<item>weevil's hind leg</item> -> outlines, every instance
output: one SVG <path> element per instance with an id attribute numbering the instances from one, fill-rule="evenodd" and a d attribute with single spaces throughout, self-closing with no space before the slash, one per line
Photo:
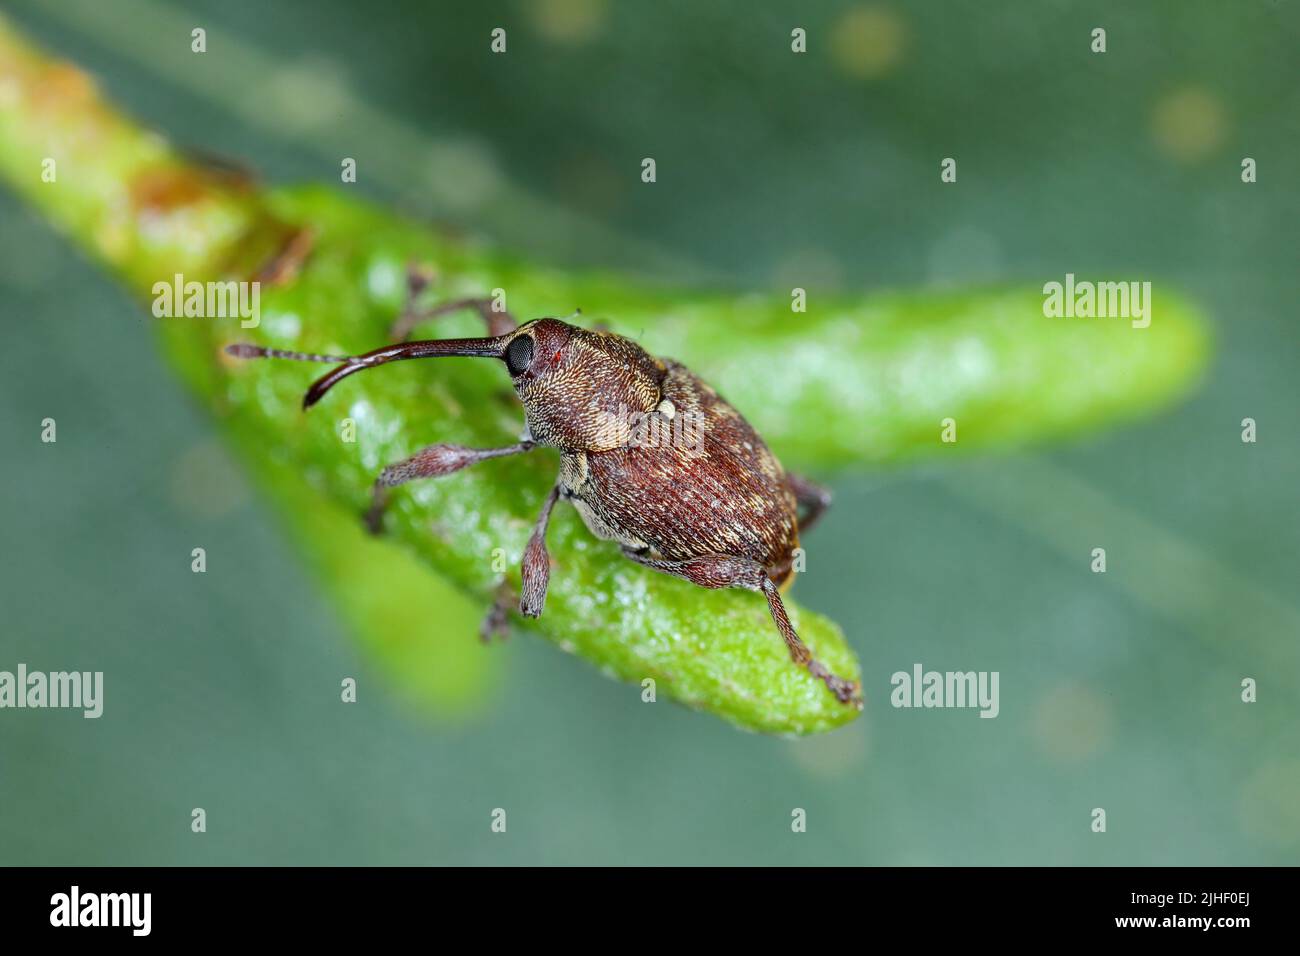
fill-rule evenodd
<path id="1" fill-rule="evenodd" d="M 430 273 L 413 266 L 408 270 L 406 303 L 401 313 L 390 328 L 391 341 L 404 342 L 410 338 L 416 326 L 425 321 L 464 309 L 471 308 L 477 310 L 484 321 L 490 336 L 500 336 L 512 331 L 518 324 L 508 312 L 493 310 L 494 299 L 481 297 L 451 300 L 425 309 L 418 308 L 415 303 L 420 294 L 434 278 Z"/>
<path id="2" fill-rule="evenodd" d="M 766 598 L 771 615 L 795 663 L 807 667 L 812 675 L 826 684 L 840 702 L 862 709 L 862 701 L 859 684 L 839 677 L 814 658 L 791 624 L 776 585 L 762 565 L 750 559 L 720 554 L 703 555 L 683 561 L 673 561 L 651 557 L 647 554 L 625 548 L 623 553 L 633 561 L 656 570 L 678 576 L 705 588 L 720 588 L 735 587 L 761 591 Z"/>
<path id="3" fill-rule="evenodd" d="M 378 534 L 382 528 L 382 517 L 387 505 L 389 489 L 414 480 L 444 476 L 487 459 L 525 453 L 536 447 L 535 442 L 525 441 L 514 445 L 489 449 L 478 449 L 452 444 L 438 444 L 427 446 L 409 458 L 385 468 L 375 482 L 371 505 L 364 518 L 371 533 Z"/>
<path id="4" fill-rule="evenodd" d="M 771 614 L 795 662 L 807 667 L 814 677 L 824 682 L 841 703 L 852 705 L 860 710 L 864 706 L 858 682 L 848 681 L 834 674 L 820 662 L 813 658 L 810 650 L 801 640 L 788 619 L 777 585 L 764 573 L 761 583 L 761 588 L 767 600 Z"/>
<path id="5" fill-rule="evenodd" d="M 522 583 L 519 608 L 524 616 L 536 618 L 541 615 L 545 601 L 550 573 L 550 562 L 545 540 L 551 514 L 559 496 L 560 490 L 558 484 L 550 490 L 524 552 L 521 571 Z"/>
<path id="6" fill-rule="evenodd" d="M 801 510 L 798 520 L 798 527 L 801 534 L 808 532 L 830 506 L 832 502 L 832 494 L 830 490 L 802 476 L 792 473 L 787 473 L 787 480 Z"/>

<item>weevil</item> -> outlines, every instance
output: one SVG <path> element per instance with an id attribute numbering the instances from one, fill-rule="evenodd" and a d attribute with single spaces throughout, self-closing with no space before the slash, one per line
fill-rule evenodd
<path id="1" fill-rule="evenodd" d="M 441 477 L 486 460 L 552 447 L 560 453 L 560 468 L 523 553 L 518 611 L 529 618 L 541 616 L 551 569 L 545 539 L 551 513 L 560 499 L 572 504 L 595 537 L 617 542 L 629 560 L 707 588 L 740 588 L 761 592 L 794 664 L 805 667 L 844 704 L 862 708 L 859 684 L 840 678 L 814 658 L 790 622 L 780 592 L 791 583 L 800 532 L 807 532 L 831 503 L 829 491 L 785 469 L 747 420 L 709 385 L 678 361 L 656 358 L 629 338 L 604 330 L 590 330 L 553 317 L 518 323 L 487 298 L 459 299 L 421 310 L 413 305 L 427 280 L 412 272 L 407 305 L 392 329 L 393 344 L 355 356 L 320 355 L 245 344 L 227 345 L 227 353 L 240 358 L 273 358 L 336 364 L 335 368 L 312 383 L 303 398 L 303 410 L 313 406 L 346 377 L 393 361 L 441 357 L 489 358 L 503 362 L 524 410 L 525 426 L 520 442 L 495 449 L 435 443 L 384 469 L 376 480 L 367 522 L 377 532 L 391 488 L 414 480 Z M 417 324 L 461 309 L 475 309 L 487 325 L 487 337 L 409 341 Z M 513 595 L 500 598 L 487 617 L 492 627 L 503 627 Z M 692 422 L 688 441 L 679 438 L 688 431 L 670 427 L 678 419 Z M 646 442 L 646 422 L 660 426 L 649 431 L 660 438 Z"/>

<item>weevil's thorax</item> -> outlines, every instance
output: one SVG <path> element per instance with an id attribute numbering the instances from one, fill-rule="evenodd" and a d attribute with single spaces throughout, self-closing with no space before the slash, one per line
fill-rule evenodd
<path id="1" fill-rule="evenodd" d="M 627 445 L 640 418 L 658 405 L 665 366 L 629 339 L 613 334 L 585 330 L 554 319 L 541 319 L 521 326 L 517 335 L 531 335 L 535 346 L 527 369 L 513 379 L 533 440 L 569 451 L 599 452 Z"/>

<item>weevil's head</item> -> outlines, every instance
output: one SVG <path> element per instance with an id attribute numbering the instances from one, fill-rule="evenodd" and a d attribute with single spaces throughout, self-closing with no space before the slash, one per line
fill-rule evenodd
<path id="1" fill-rule="evenodd" d="M 527 322 L 510 334 L 503 358 L 523 407 L 534 440 L 568 450 L 598 451 L 627 445 L 639 417 L 658 406 L 664 366 L 629 339 L 610 333 L 589 331 L 550 317 Z"/>

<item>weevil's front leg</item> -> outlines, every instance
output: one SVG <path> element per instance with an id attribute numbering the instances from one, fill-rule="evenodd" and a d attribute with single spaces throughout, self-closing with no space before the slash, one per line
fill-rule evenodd
<path id="1" fill-rule="evenodd" d="M 480 625 L 479 634 L 480 640 L 486 644 L 497 638 L 504 640 L 509 634 L 509 613 L 516 603 L 515 595 L 508 581 L 504 581 L 497 589 L 492 604 Z"/>
<path id="2" fill-rule="evenodd" d="M 409 339 L 415 327 L 422 322 L 471 307 L 477 311 L 485 322 L 489 336 L 500 336 L 516 328 L 517 324 L 509 312 L 493 310 L 494 300 L 490 298 L 474 297 L 451 300 L 426 309 L 416 308 L 415 300 L 432 279 L 428 274 L 413 267 L 408 273 L 408 288 L 406 305 L 390 329 L 391 339 L 396 342 L 404 342 Z"/>
<path id="3" fill-rule="evenodd" d="M 810 650 L 801 640 L 789 620 L 777 587 L 761 564 L 750 559 L 720 554 L 709 554 L 681 561 L 652 558 L 646 554 L 624 548 L 624 554 L 639 564 L 680 577 L 705 588 L 727 588 L 734 587 L 762 591 L 767 601 L 771 615 L 796 664 L 807 667 L 812 675 L 826 684 L 840 702 L 862 709 L 862 701 L 859 684 L 839 677 L 814 658 Z"/>
<path id="4" fill-rule="evenodd" d="M 560 494 L 558 483 L 550 490 L 524 552 L 521 570 L 522 584 L 519 608 L 524 616 L 535 618 L 540 617 L 545 601 L 550 572 L 550 563 L 545 540 L 551 514 Z"/>
<path id="5" fill-rule="evenodd" d="M 798 527 L 801 534 L 807 532 L 830 506 L 832 502 L 832 494 L 830 490 L 802 476 L 792 473 L 787 473 L 787 481 L 802 511 L 798 521 Z"/>
<path id="6" fill-rule="evenodd" d="M 383 513 L 387 505 L 389 489 L 414 480 L 444 476 L 487 459 L 525 453 L 536 447 L 533 441 L 524 441 L 514 445 L 490 449 L 478 449 L 452 444 L 438 444 L 427 446 L 409 458 L 385 468 L 375 482 L 371 506 L 366 515 L 366 524 L 372 533 L 378 534 L 381 529 Z"/>

